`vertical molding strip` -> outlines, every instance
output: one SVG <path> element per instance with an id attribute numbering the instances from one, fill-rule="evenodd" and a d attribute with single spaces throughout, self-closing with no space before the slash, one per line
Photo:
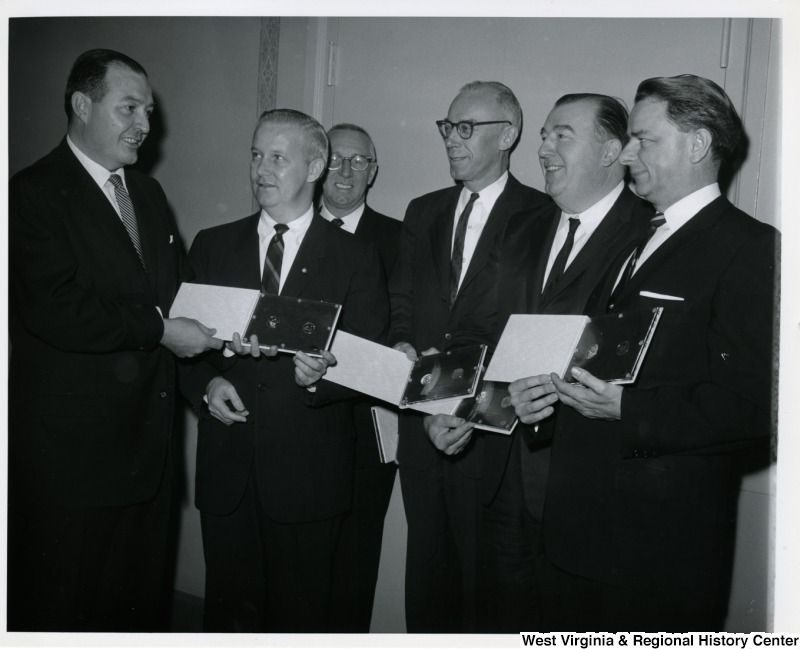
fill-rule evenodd
<path id="1" fill-rule="evenodd" d="M 260 24 L 260 32 L 257 103 L 257 117 L 264 111 L 276 108 L 280 22 L 280 17 L 262 17 Z"/>

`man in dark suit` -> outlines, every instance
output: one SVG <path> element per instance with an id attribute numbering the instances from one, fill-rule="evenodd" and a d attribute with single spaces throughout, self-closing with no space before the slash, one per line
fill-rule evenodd
<path id="1" fill-rule="evenodd" d="M 213 355 L 186 367 L 183 388 L 199 415 L 196 504 L 200 510 L 206 566 L 205 631 L 325 632 L 336 628 L 330 617 L 333 590 L 333 555 L 343 514 L 351 507 L 354 445 L 351 391 L 319 380 L 334 357 L 328 351 L 319 359 L 302 353 L 277 355 L 273 344 L 267 356 L 259 352 L 259 342 L 254 336 L 248 349 L 236 335 L 233 346 L 238 355 Z M 255 289 L 300 298 L 333 302 L 343 305 L 338 327 L 374 341 L 384 338 L 388 321 L 388 297 L 376 248 L 340 231 L 313 212 L 314 186 L 329 161 L 325 130 L 312 118 L 297 111 L 281 109 L 264 112 L 255 129 L 251 152 L 251 183 L 261 211 L 246 218 L 199 232 L 188 256 L 197 282 Z"/>
<path id="2" fill-rule="evenodd" d="M 691 74 L 646 80 L 639 86 L 630 120 L 631 137 L 620 158 L 629 167 L 638 192 L 658 210 L 648 233 L 635 247 L 620 254 L 590 300 L 589 313 L 618 312 L 660 306 L 665 308 L 635 385 L 623 387 L 602 382 L 585 370 L 572 370 L 580 385 L 570 385 L 553 375 L 511 385 L 518 414 L 529 424 L 552 414 L 552 398 L 562 401 L 553 444 L 543 528 L 545 552 L 557 581 L 551 592 L 563 616 L 551 626 L 573 630 L 718 631 L 723 627 L 728 599 L 739 478 L 734 452 L 770 435 L 777 232 L 736 209 L 720 192 L 717 181 L 720 165 L 729 157 L 741 137 L 741 122 L 729 98 L 717 84 Z"/>
<path id="3" fill-rule="evenodd" d="M 344 516 L 336 558 L 337 583 L 344 589 L 334 598 L 335 611 L 332 618 L 342 632 L 369 633 L 380 559 L 384 522 L 395 480 L 396 466 L 394 462 L 381 463 L 371 411 L 371 406 L 384 404 L 361 396 L 353 404 L 356 441 L 355 474 L 352 510 Z M 328 130 L 330 153 L 327 172 L 322 185 L 321 216 L 357 238 L 375 244 L 387 276 L 392 271 L 397 258 L 401 226 L 400 222 L 377 212 L 366 204 L 366 196 L 375 179 L 378 169 L 376 149 L 368 132 L 358 125 L 341 123 Z"/>
<path id="4" fill-rule="evenodd" d="M 496 308 L 497 314 L 473 314 L 478 320 L 491 324 L 482 338 L 490 345 L 495 345 L 511 313 L 582 314 L 592 291 L 614 258 L 647 228 L 653 207 L 635 196 L 624 184 L 626 170 L 618 158 L 627 140 L 627 111 L 618 99 L 598 94 L 569 94 L 558 99 L 540 131 L 542 142 L 538 152 L 547 190 L 555 202 L 533 213 L 522 212 L 511 217 L 495 256 L 496 276 L 489 272 L 483 274 L 484 293 L 497 296 L 482 303 L 485 309 Z M 481 490 L 483 505 L 481 592 L 485 595 L 483 632 L 516 632 L 523 628 L 541 629 L 541 612 L 548 595 L 542 592 L 541 560 L 541 526 L 550 452 L 548 430 L 519 425 L 511 436 L 487 434 Z M 449 431 L 444 424 L 459 424 L 462 420 L 437 416 L 429 423 L 434 434 L 443 434 L 450 444 L 459 444 L 459 434 L 468 434 L 468 424 Z"/>
<path id="5" fill-rule="evenodd" d="M 161 631 L 172 479 L 169 445 L 174 415 L 175 385 L 173 355 L 190 356 L 221 345 L 203 325 L 187 319 L 164 319 L 175 294 L 183 261 L 179 234 L 159 183 L 129 168 L 148 132 L 154 98 L 143 66 L 125 55 L 108 50 L 90 50 L 74 63 L 65 91 L 68 135 L 51 153 L 14 177 L 10 184 L 10 312 L 8 629 L 18 631 Z"/>
<path id="6" fill-rule="evenodd" d="M 472 312 L 487 297 L 475 289 L 499 236 L 512 214 L 547 203 L 545 195 L 521 184 L 508 173 L 509 157 L 522 128 L 522 111 L 511 89 L 497 82 L 473 82 L 463 87 L 450 106 L 447 119 L 437 122 L 444 142 L 452 177 L 459 184 L 412 200 L 404 218 L 399 257 L 390 285 L 392 324 L 390 343 L 414 360 L 419 354 L 459 344 L 454 335 L 461 319 Z M 408 532 L 405 594 L 407 627 L 410 632 L 470 632 L 476 630 L 477 525 L 479 512 L 478 483 L 483 462 L 481 439 L 472 440 L 457 457 L 445 455 L 428 439 L 421 415 L 405 410 L 400 418 L 399 465 Z"/>

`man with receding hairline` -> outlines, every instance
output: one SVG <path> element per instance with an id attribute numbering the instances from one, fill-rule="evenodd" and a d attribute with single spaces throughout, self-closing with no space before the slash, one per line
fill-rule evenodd
<path id="1" fill-rule="evenodd" d="M 396 466 L 394 462 L 382 463 L 377 444 L 371 409 L 375 404 L 386 408 L 385 404 L 361 395 L 354 403 L 354 426 L 356 441 L 355 472 L 352 510 L 344 517 L 336 559 L 337 582 L 343 589 L 336 597 L 335 620 L 339 631 L 355 633 L 369 633 L 380 560 L 384 523 L 395 481 Z M 322 217 L 359 239 L 372 243 L 376 246 L 387 276 L 391 273 L 397 258 L 401 226 L 400 222 L 377 212 L 366 203 L 366 196 L 378 173 L 378 160 L 375 146 L 368 132 L 357 124 L 339 123 L 327 130 L 330 147 L 328 167 L 322 186 L 320 212 Z"/>
<path id="2" fill-rule="evenodd" d="M 226 632 L 327 632 L 337 629 L 330 612 L 336 591 L 332 564 L 343 516 L 351 506 L 353 475 L 352 392 L 320 379 L 335 359 L 327 350 L 319 359 L 300 352 L 295 355 L 278 354 L 273 341 L 251 338 L 249 347 L 236 335 L 228 352 L 209 356 L 184 366 L 182 388 L 199 415 L 196 502 L 201 514 L 206 572 L 204 630 Z M 383 340 L 388 319 L 388 300 L 382 269 L 374 246 L 358 240 L 322 219 L 313 208 L 314 191 L 329 158 L 325 131 L 315 119 L 295 110 L 277 109 L 262 114 L 252 137 L 250 173 L 252 189 L 261 209 L 249 217 L 199 232 L 188 255 L 197 282 L 254 289 L 294 297 L 342 304 L 338 328 L 372 340 Z"/>
<path id="3" fill-rule="evenodd" d="M 518 392 L 517 412 L 523 422 L 534 423 L 550 417 L 554 397 L 561 403 L 555 425 L 543 525 L 544 548 L 554 580 L 550 592 L 559 615 L 548 628 L 581 631 L 719 631 L 723 629 L 729 596 L 739 479 L 736 452 L 767 441 L 771 428 L 777 232 L 734 207 L 721 193 L 718 181 L 720 167 L 734 152 L 742 134 L 741 121 L 730 99 L 715 82 L 692 75 L 652 78 L 640 83 L 629 122 L 630 139 L 619 158 L 629 169 L 637 192 L 658 210 L 644 236 L 615 259 L 587 305 L 589 316 L 663 306 L 663 314 L 635 383 L 624 387 L 603 382 L 584 370 L 572 371 L 576 386 L 553 375 L 511 389 Z"/>
<path id="4" fill-rule="evenodd" d="M 391 343 L 411 359 L 434 350 L 442 351 L 461 342 L 454 335 L 462 319 L 476 309 L 487 296 L 475 289 L 503 228 L 512 214 L 548 202 L 543 194 L 518 182 L 508 171 L 511 151 L 517 143 L 522 126 L 522 110 L 512 91 L 502 83 L 476 81 L 463 86 L 451 104 L 446 118 L 437 122 L 455 185 L 412 200 L 405 215 L 398 262 L 390 282 L 392 309 Z M 482 468 L 483 441 L 480 435 L 468 435 L 452 446 L 425 431 L 423 417 L 406 409 L 400 416 L 399 470 L 408 527 L 408 545 L 406 567 L 406 621 L 409 632 L 474 632 L 477 628 L 477 564 L 478 486 Z"/>

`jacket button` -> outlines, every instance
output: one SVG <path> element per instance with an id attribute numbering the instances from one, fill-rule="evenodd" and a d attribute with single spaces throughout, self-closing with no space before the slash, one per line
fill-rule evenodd
<path id="1" fill-rule="evenodd" d="M 257 387 L 258 390 L 262 392 L 266 391 L 267 387 L 264 383 L 259 383 Z"/>
<path id="2" fill-rule="evenodd" d="M 163 391 L 159 393 L 161 398 L 166 398 L 167 396 L 167 392 Z"/>
<path id="3" fill-rule="evenodd" d="M 445 339 L 447 340 L 451 340 L 452 336 L 450 333 L 446 333 L 445 335 Z"/>

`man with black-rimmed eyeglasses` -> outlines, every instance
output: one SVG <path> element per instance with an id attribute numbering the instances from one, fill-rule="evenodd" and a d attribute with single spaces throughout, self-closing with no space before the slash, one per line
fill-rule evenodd
<path id="1" fill-rule="evenodd" d="M 512 91 L 502 83 L 476 81 L 463 86 L 450 106 L 446 119 L 437 122 L 455 185 L 414 199 L 406 211 L 398 261 L 391 279 L 392 321 L 390 343 L 413 359 L 422 354 L 460 344 L 453 334 L 459 327 L 460 320 L 472 313 L 484 296 L 475 290 L 476 280 L 487 267 L 491 251 L 511 214 L 541 205 L 548 200 L 544 194 L 523 185 L 508 173 L 510 154 L 519 137 L 522 126 L 522 110 Z M 449 445 L 446 438 L 426 433 L 423 417 L 406 409 L 400 417 L 398 459 L 408 530 L 405 600 L 408 632 L 474 632 L 477 628 L 477 525 L 480 508 L 477 493 L 482 464 L 483 441 L 478 434 L 462 437 L 457 445 Z"/>

